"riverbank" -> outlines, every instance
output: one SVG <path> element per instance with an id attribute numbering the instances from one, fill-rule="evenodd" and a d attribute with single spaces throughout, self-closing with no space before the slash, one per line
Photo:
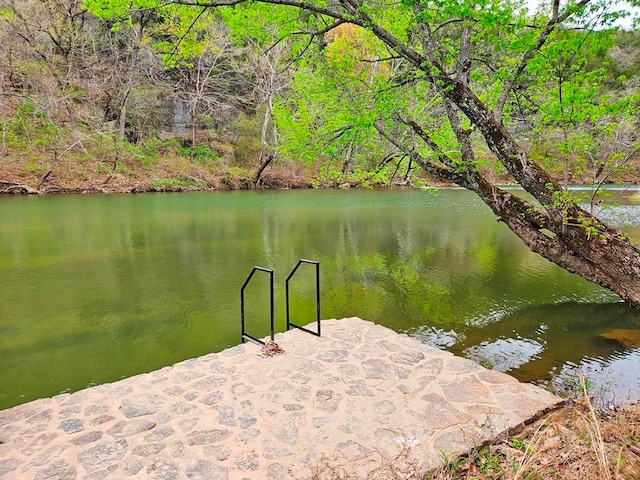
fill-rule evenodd
<path id="1" fill-rule="evenodd" d="M 543 479 L 561 478 L 565 480 L 600 480 L 604 479 L 633 480 L 640 478 L 640 402 L 617 409 L 594 410 L 588 398 L 583 397 L 568 402 L 560 408 L 545 415 L 527 427 L 517 435 L 489 446 L 474 449 L 470 455 L 457 459 L 453 459 L 427 479 L 432 480 L 513 480 L 527 478 Z"/>
<path id="2" fill-rule="evenodd" d="M 205 191 L 256 189 L 255 174 L 252 169 L 236 166 L 227 161 L 209 159 L 200 161 L 170 149 L 165 152 L 163 157 L 130 155 L 122 155 L 117 161 L 94 158 L 82 160 L 72 156 L 56 162 L 44 156 L 30 159 L 20 156 L 9 157 L 0 162 L 0 194 L 90 194 Z M 302 166 L 291 164 L 287 166 L 276 164 L 262 174 L 258 188 L 276 189 L 307 188 L 312 187 L 312 177 Z"/>
<path id="3" fill-rule="evenodd" d="M 400 171 L 384 165 L 369 171 L 355 169 L 339 170 L 322 164 L 321 160 L 314 165 L 307 165 L 301 162 L 274 160 L 256 180 L 256 151 L 240 154 L 238 146 L 232 143 L 209 139 L 209 144 L 196 147 L 184 147 L 176 139 L 156 140 L 145 145 L 135 145 L 124 142 L 112 144 L 88 140 L 62 151 L 35 144 L 24 150 L 8 150 L 0 162 L 0 194 L 88 194 L 213 191 L 228 190 L 316 188 L 363 188 L 400 186 L 407 187 L 440 186 L 444 185 L 415 166 L 410 170 Z M 638 181 L 633 173 L 623 171 L 609 177 L 608 182 L 631 183 Z M 497 184 L 516 184 L 508 175 L 499 175 L 489 168 L 486 173 Z M 572 183 L 587 184 L 593 180 L 588 172 L 571 174 Z M 561 182 L 563 176 L 560 172 L 551 173 Z"/>

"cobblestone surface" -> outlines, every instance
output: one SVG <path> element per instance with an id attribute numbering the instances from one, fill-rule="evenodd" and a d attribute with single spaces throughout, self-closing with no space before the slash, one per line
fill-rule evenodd
<path id="1" fill-rule="evenodd" d="M 364 320 L 353 318 L 323 321 L 321 338 L 296 330 L 277 335 L 276 341 L 286 352 L 274 357 L 262 357 L 258 345 L 246 344 L 124 380 L 29 403 L 0 412 L 0 479 L 206 479 L 211 480 L 307 478 L 314 464 L 336 460 L 364 478 L 372 468 L 406 448 L 425 470 L 440 465 L 443 450 L 450 458 L 490 439 L 503 436 L 511 429 L 559 404 L 562 400 L 533 385 L 522 384 L 505 374 L 487 370 L 476 364 Z"/>

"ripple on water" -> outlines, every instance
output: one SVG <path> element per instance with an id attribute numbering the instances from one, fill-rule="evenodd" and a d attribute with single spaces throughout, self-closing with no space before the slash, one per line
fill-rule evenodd
<path id="1" fill-rule="evenodd" d="M 464 351 L 466 357 L 486 367 L 502 372 L 507 372 L 524 364 L 538 357 L 545 349 L 544 345 L 537 341 L 529 339 L 502 338 L 492 342 L 484 342 L 469 348 Z"/>
<path id="2" fill-rule="evenodd" d="M 422 342 L 428 345 L 440 348 L 449 348 L 465 338 L 463 334 L 458 333 L 453 330 L 445 330 L 440 328 L 428 326 L 421 326 L 410 335 L 417 338 Z"/>
<path id="3" fill-rule="evenodd" d="M 632 227 L 638 227 L 638 220 L 640 217 L 640 205 L 630 205 L 618 205 L 614 207 L 598 208 L 593 210 L 598 218 L 606 223 L 619 228 Z M 582 208 L 589 210 L 589 205 L 581 205 Z"/>
<path id="4" fill-rule="evenodd" d="M 579 364 L 571 363 L 566 363 L 561 370 L 551 381 L 551 385 L 555 391 L 574 393 L 579 386 L 579 375 L 582 374 L 587 380 L 589 387 L 589 392 L 599 406 L 627 404 L 635 401 L 640 400 L 640 347 L 636 349 L 618 352 L 606 357 L 585 357 Z"/>

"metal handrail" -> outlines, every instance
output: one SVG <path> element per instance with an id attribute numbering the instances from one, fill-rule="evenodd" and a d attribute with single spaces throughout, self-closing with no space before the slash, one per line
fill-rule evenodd
<path id="1" fill-rule="evenodd" d="M 292 327 L 297 328 L 306 332 L 321 337 L 320 310 L 320 276 L 319 269 L 320 265 L 318 261 L 302 259 L 300 259 L 287 278 L 285 283 L 286 299 L 286 322 L 287 332 Z M 317 332 L 316 332 L 295 324 L 290 321 L 289 290 L 289 282 L 298 269 L 303 263 L 308 264 L 315 265 L 316 287 L 316 314 Z"/>
<path id="2" fill-rule="evenodd" d="M 243 344 L 246 339 L 265 346 L 265 342 L 247 333 L 245 329 L 245 311 L 244 290 L 252 278 L 256 271 L 261 271 L 269 273 L 270 279 L 270 336 L 272 343 L 274 339 L 274 273 L 272 269 L 256 266 L 254 266 L 251 272 L 245 281 L 241 288 L 241 339 Z"/>

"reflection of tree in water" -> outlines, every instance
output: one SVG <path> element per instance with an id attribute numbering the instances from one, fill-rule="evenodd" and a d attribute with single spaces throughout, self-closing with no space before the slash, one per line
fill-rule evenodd
<path id="1" fill-rule="evenodd" d="M 462 218 L 454 219 L 452 228 L 438 228 L 448 218 L 442 211 L 436 216 L 432 211 L 426 219 L 400 211 L 393 216 L 380 219 L 377 227 L 351 216 L 334 230 L 340 233 L 334 240 L 334 254 L 322 260 L 327 307 L 333 317 L 354 314 L 377 321 L 398 330 L 412 331 L 423 325 L 454 326 L 456 331 L 465 329 L 471 318 L 487 318 L 497 309 L 510 312 L 524 304 L 546 303 L 556 298 L 576 299 L 589 298 L 601 290 L 568 274 L 529 252 L 516 241 L 511 233 L 483 219 Z"/>

